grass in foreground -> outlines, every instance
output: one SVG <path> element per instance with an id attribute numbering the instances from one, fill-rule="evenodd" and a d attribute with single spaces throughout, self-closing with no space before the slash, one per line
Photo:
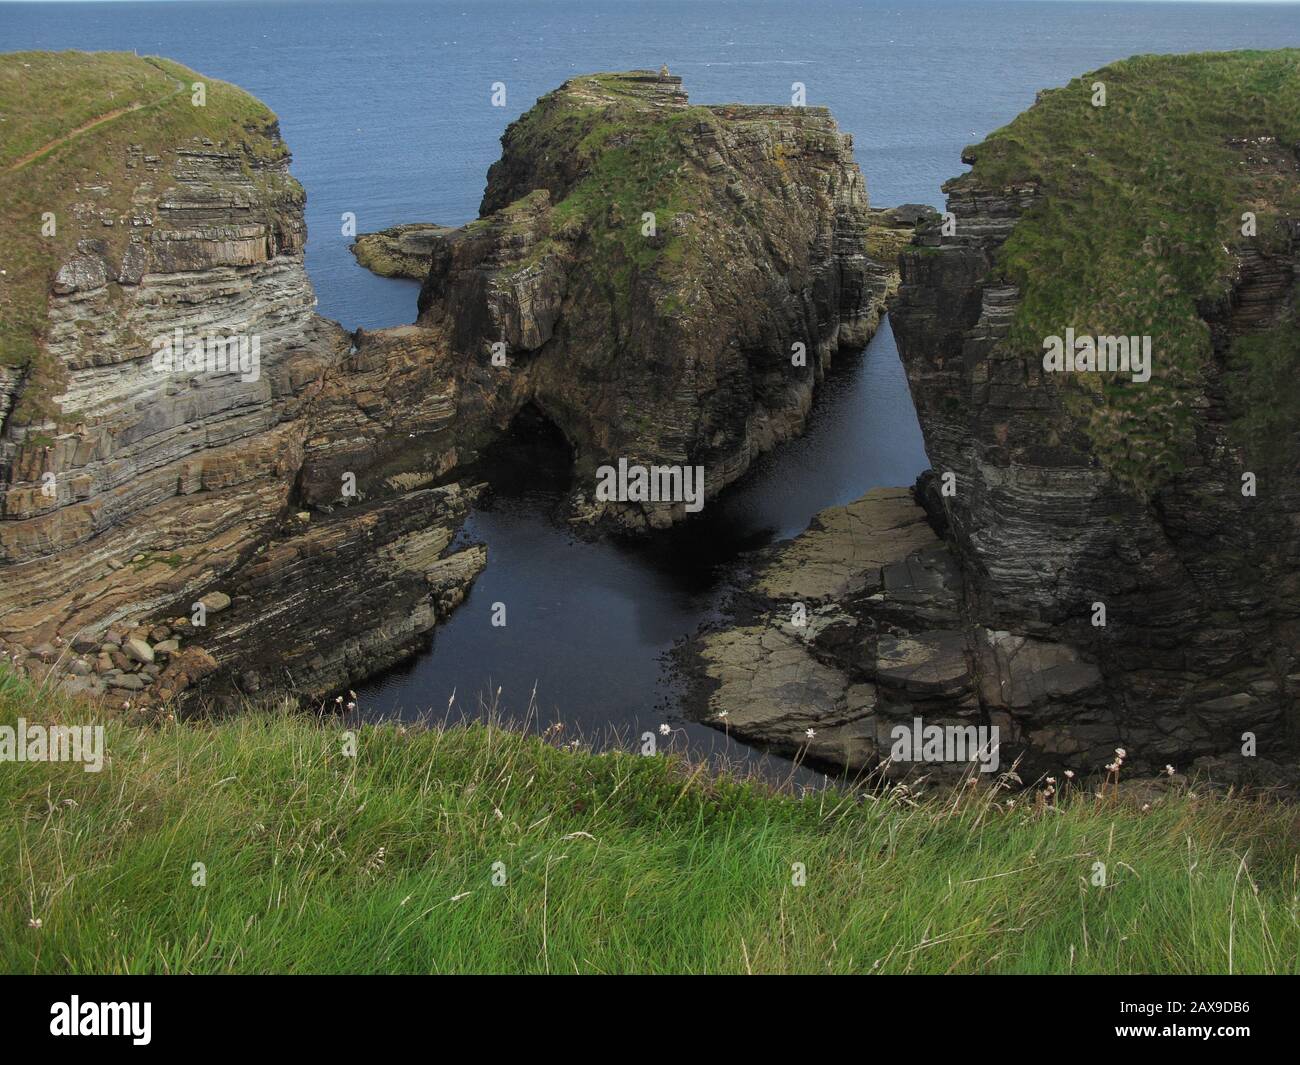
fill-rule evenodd
<path id="1" fill-rule="evenodd" d="M 131 725 L 106 716 L 109 762 L 98 775 L 66 763 L 0 763 L 0 967 L 11 972 L 1022 972 L 1297 972 L 1300 947 L 1295 810 L 1237 799 L 1173 795 L 1148 812 L 1079 797 L 1047 810 L 1022 796 L 909 803 L 903 795 L 872 800 L 826 791 L 802 799 L 692 768 L 675 758 L 571 752 L 502 728 L 402 729 L 389 725 L 358 730 L 356 758 L 343 755 L 343 729 L 301 716 L 260 713 L 220 723 Z M 88 710 L 45 695 L 0 667 L 0 721 L 86 723 Z M 1096 862 L 1106 865 L 1106 887 L 1093 885 Z M 806 868 L 806 886 L 792 884 L 796 862 Z M 206 886 L 195 886 L 197 861 L 206 868 Z"/>

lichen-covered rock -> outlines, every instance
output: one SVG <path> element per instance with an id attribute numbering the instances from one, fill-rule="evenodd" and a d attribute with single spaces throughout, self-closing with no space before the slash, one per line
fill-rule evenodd
<path id="1" fill-rule="evenodd" d="M 418 308 L 437 358 L 455 365 L 459 431 L 470 436 L 485 426 L 502 427 L 530 403 L 558 426 L 574 450 L 578 493 L 592 501 L 597 467 L 618 463 L 703 467 L 708 497 L 741 475 L 756 455 L 803 429 L 814 387 L 838 347 L 864 345 L 876 328 L 896 279 L 897 236 L 911 233 L 914 217 L 871 211 L 850 142 L 824 108 L 733 105 L 693 106 L 675 77 L 636 72 L 576 77 L 542 99 L 505 132 L 501 159 L 490 169 L 479 220 L 453 231 L 422 230 L 433 242 Z M 669 524 L 686 515 L 681 502 L 617 502 L 582 507 L 585 520 L 610 519 L 632 529 Z M 396 229 L 379 237 L 389 247 L 405 237 Z"/>

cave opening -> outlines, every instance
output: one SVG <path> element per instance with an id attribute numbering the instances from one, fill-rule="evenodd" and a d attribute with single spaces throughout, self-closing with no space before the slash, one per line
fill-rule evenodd
<path id="1" fill-rule="evenodd" d="M 503 433 L 483 449 L 475 466 L 476 475 L 487 481 L 495 494 L 507 496 L 539 491 L 565 494 L 572 485 L 574 457 L 567 438 L 555 423 L 531 400 L 519 410 Z"/>

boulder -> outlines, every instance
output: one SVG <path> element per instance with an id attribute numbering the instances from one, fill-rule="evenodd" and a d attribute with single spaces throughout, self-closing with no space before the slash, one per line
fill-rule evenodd
<path id="1" fill-rule="evenodd" d="M 231 604 L 231 596 L 219 591 L 212 591 L 202 597 L 198 601 L 205 609 L 208 614 L 214 614 L 226 610 Z"/>
<path id="2" fill-rule="evenodd" d="M 155 658 L 154 651 L 146 640 L 136 637 L 130 637 L 124 645 L 124 652 L 127 658 L 138 663 L 152 663 Z"/>

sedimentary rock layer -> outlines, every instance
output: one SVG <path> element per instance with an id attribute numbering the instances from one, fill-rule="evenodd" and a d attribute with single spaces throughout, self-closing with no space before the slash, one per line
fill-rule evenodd
<path id="1" fill-rule="evenodd" d="M 505 132 L 502 158 L 490 169 L 480 219 L 462 228 L 404 227 L 360 241 L 370 258 L 403 259 L 395 252 L 417 238 L 432 245 L 419 304 L 419 325 L 443 335 L 456 368 L 460 427 L 505 426 L 526 403 L 535 406 L 564 433 L 574 452 L 578 483 L 577 514 L 586 521 L 610 518 L 630 528 L 661 527 L 686 516 L 682 502 L 608 502 L 594 498 L 595 470 L 605 464 L 704 466 L 708 496 L 742 475 L 756 454 L 802 430 L 815 384 L 837 347 L 864 345 L 874 331 L 895 280 L 890 237 L 910 230 L 912 217 L 871 211 L 851 145 L 824 107 L 691 106 L 678 78 L 637 72 L 576 77 L 545 97 Z"/>
<path id="2" fill-rule="evenodd" d="M 243 676 L 282 652 L 277 678 L 312 693 L 387 663 L 456 600 L 443 579 L 452 571 L 469 580 L 482 564 L 446 566 L 438 557 L 465 507 L 460 497 L 413 499 L 405 510 L 379 504 L 411 485 L 372 485 L 362 476 L 350 495 L 336 476 L 328 493 L 318 479 L 342 445 L 322 435 L 321 411 L 333 396 L 386 388 L 349 357 L 353 338 L 314 313 L 315 298 L 304 268 L 303 192 L 288 172 L 289 157 L 272 114 L 245 93 L 169 63 L 113 54 L 5 56 L 4 85 L 30 104 L 3 108 L 20 145 L 44 84 L 74 77 L 99 86 L 105 100 L 140 98 L 140 104 L 67 141 L 3 163 L 6 211 L 15 213 L 2 293 L 7 314 L 0 393 L 0 637 L 18 649 L 85 647 L 90 671 L 81 686 L 100 692 L 131 673 L 156 681 L 143 657 L 101 667 L 102 644 L 149 638 L 143 619 L 176 612 L 188 620 L 192 604 L 215 585 L 235 594 L 235 610 L 213 615 L 204 631 L 168 625 L 190 645 L 211 644 L 217 672 Z M 376 628 L 342 656 L 333 652 L 348 626 Z M 294 635 L 276 622 L 311 598 L 314 583 L 317 606 L 298 613 Z M 348 504 L 317 526 L 310 508 Z M 313 559 L 313 577 L 305 581 L 289 558 Z M 329 597 L 353 589 L 346 615 Z M 387 624 L 396 610 L 408 610 L 400 627 Z M 365 595 L 356 595 L 355 580 L 365 574 Z M 417 537 L 412 515 L 428 523 Z"/>
<path id="3" fill-rule="evenodd" d="M 1284 53 L 1142 58 L 1116 65 L 1046 94 L 1015 123 L 964 154 L 974 169 L 946 185 L 950 223 L 928 225 L 902 257 L 902 284 L 890 317 L 933 465 L 917 492 L 948 547 L 920 549 L 903 563 L 908 573 L 943 573 L 943 624 L 891 598 L 886 578 L 879 596 L 791 589 L 778 597 L 763 592 L 744 639 L 817 679 L 817 713 L 792 714 L 767 677 L 761 699 L 733 716 L 791 749 L 819 718 L 822 760 L 860 767 L 884 757 L 879 730 L 906 702 L 939 724 L 957 716 L 1001 728 L 1005 761 L 1020 754 L 1026 772 L 1100 769 L 1123 747 L 1131 768 L 1155 770 L 1209 759 L 1217 769 L 1295 762 L 1300 662 L 1300 362 L 1297 281 L 1300 276 L 1300 55 Z M 1071 329 L 1081 334 L 1148 337 L 1154 342 L 1149 382 L 1128 373 L 1055 373 L 1044 368 L 1045 339 Z M 952 690 L 899 687 L 892 706 L 878 695 L 883 631 L 909 665 L 926 663 Z M 711 635 L 703 650 L 716 686 L 713 708 L 737 707 L 737 635 Z M 805 596 L 828 620 L 796 633 L 779 621 L 795 596 Z M 809 532 L 769 566 L 795 566 Z M 1108 89 L 1105 108 L 1092 106 L 1097 81 Z M 857 567 L 840 563 L 835 580 L 846 583 Z M 1211 108 L 1201 87 L 1218 86 Z"/>
<path id="4" fill-rule="evenodd" d="M 411 279 L 423 282 L 428 273 L 430 260 L 436 240 L 453 232 L 453 228 L 429 223 L 408 223 L 375 233 L 360 234 L 351 248 L 360 264 L 380 276 Z"/>
<path id="5" fill-rule="evenodd" d="M 1300 271 L 1300 134 L 1284 115 L 1300 98 L 1296 52 L 1251 57 L 1195 56 L 1121 63 L 1091 77 L 1110 86 L 1105 115 L 1090 105 L 1088 78 L 1045 96 L 1017 124 L 967 153 L 974 170 L 947 186 L 957 232 L 946 238 L 935 227 L 903 259 L 903 285 L 892 321 L 935 471 L 956 475 L 952 495 L 934 494 L 968 578 L 969 613 L 980 654 L 992 654 L 990 682 L 1015 665 L 998 649 L 1018 639 L 1047 640 L 1098 674 L 1086 697 L 1015 700 L 995 682 L 983 686 L 984 709 L 1011 715 L 1016 737 L 1031 748 L 1095 763 L 1117 744 L 1151 763 L 1242 750 L 1244 732 L 1256 734 L 1260 753 L 1296 750 L 1296 698 L 1300 685 L 1300 418 L 1296 418 L 1300 356 L 1297 286 Z M 1152 336 L 1151 382 L 1109 373 L 1100 386 L 1086 374 L 1045 373 L 1043 339 L 1072 326 L 1081 333 Z M 1159 105 L 1182 130 L 1145 134 L 1166 171 L 1108 171 L 1132 159 L 1129 118 Z M 1071 122 L 1087 122 L 1091 161 L 1063 173 L 1063 142 L 1019 158 L 1005 143 L 1048 134 L 1072 141 Z M 1166 211 L 1181 190 L 1219 193 L 1198 230 L 1174 235 Z M 1274 108 L 1230 88 L 1280 74 Z M 1194 87 L 1208 76 L 1229 94 L 1207 113 Z M 1065 254 L 1054 274 L 1040 268 L 1039 248 L 1052 239 Z M 1259 389 L 1274 360 L 1291 366 L 1272 397 Z M 1077 205 L 1109 202 L 1116 214 L 1109 222 Z M 1259 217 L 1253 236 L 1241 232 L 1245 205 Z M 1250 432 L 1259 423 L 1271 424 L 1263 448 Z M 1098 225 L 1084 242 L 1074 228 Z"/>

